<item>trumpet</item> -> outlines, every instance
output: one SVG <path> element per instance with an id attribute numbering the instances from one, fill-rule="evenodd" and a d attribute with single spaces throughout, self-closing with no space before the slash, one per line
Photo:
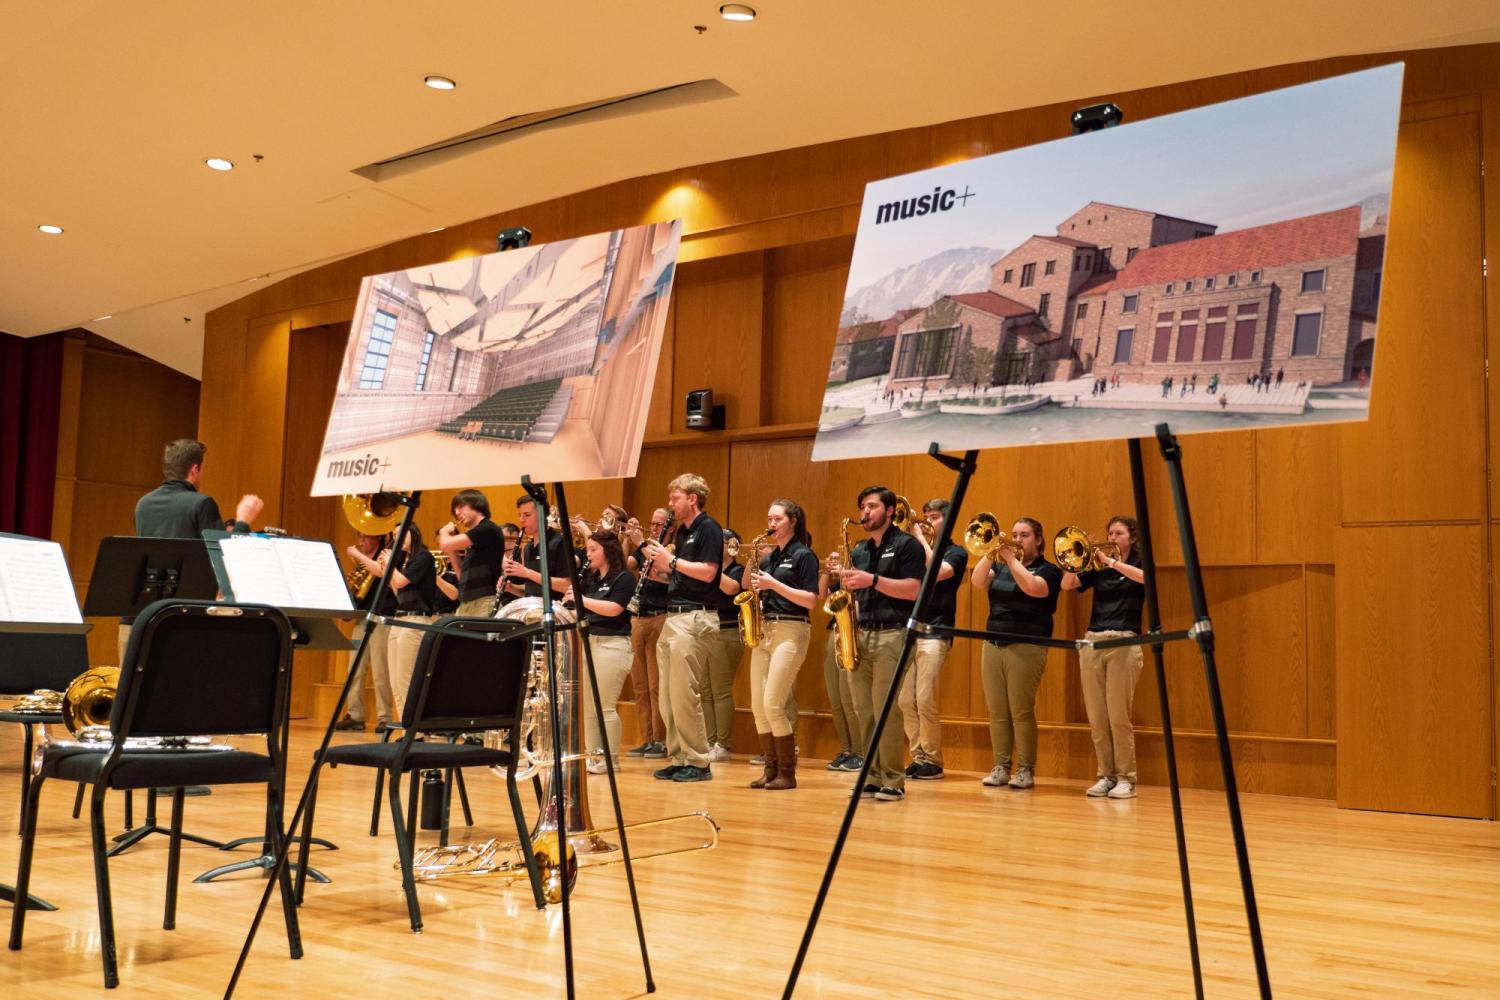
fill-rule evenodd
<path id="1" fill-rule="evenodd" d="M 968 523 L 963 538 L 963 546 L 974 558 L 995 560 L 1002 549 L 1010 549 L 1020 556 L 1022 551 L 1019 545 L 1002 529 L 995 515 L 989 512 L 980 512 Z"/>
<path id="2" fill-rule="evenodd" d="M 598 521 L 590 521 L 575 517 L 572 522 L 575 541 L 580 545 L 587 540 L 588 535 L 598 532 L 612 533 L 618 536 L 624 534 L 625 524 L 611 511 L 607 511 Z M 586 533 L 579 530 L 580 526 L 587 529 Z"/>
<path id="3" fill-rule="evenodd" d="M 1087 570 L 1103 570 L 1109 560 L 1118 560 L 1121 554 L 1119 545 L 1111 541 L 1094 542 L 1082 528 L 1075 526 L 1066 526 L 1057 532 L 1053 540 L 1053 551 L 1059 565 L 1065 572 L 1078 573 Z"/>

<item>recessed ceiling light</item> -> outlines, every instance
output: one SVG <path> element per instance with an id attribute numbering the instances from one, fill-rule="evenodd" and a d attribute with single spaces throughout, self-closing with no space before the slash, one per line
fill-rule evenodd
<path id="1" fill-rule="evenodd" d="M 53 235 L 59 235 L 64 232 L 63 228 L 59 226 L 51 224 L 42 224 L 37 227 L 39 231 L 46 234 Z"/>
<path id="2" fill-rule="evenodd" d="M 438 226 L 428 230 L 427 233 L 431 234 L 439 232 L 444 231 L 446 227 L 444 226 Z"/>
<path id="3" fill-rule="evenodd" d="M 450 91 L 456 89 L 457 83 L 450 78 L 439 75 L 428 75 L 424 77 L 424 84 L 428 87 L 437 90 Z"/>
<path id="4" fill-rule="evenodd" d="M 93 322 L 101 322 L 112 319 L 112 314 L 106 314 L 95 319 Z"/>
<path id="5" fill-rule="evenodd" d="M 226 172 L 234 169 L 234 163 L 226 158 L 220 157 L 210 157 L 205 160 L 205 165 L 214 170 L 222 172 Z"/>
<path id="6" fill-rule="evenodd" d="M 726 20 L 747 22 L 755 19 L 756 15 L 755 9 L 747 4 L 737 3 L 727 3 L 720 6 L 721 17 Z"/>

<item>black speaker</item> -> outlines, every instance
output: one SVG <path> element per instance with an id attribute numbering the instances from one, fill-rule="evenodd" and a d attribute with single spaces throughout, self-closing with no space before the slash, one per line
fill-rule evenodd
<path id="1" fill-rule="evenodd" d="M 527 247 L 531 241 L 532 233 L 528 228 L 522 226 L 503 229 L 497 235 L 497 250 L 502 251 L 512 250 Z"/>
<path id="2" fill-rule="evenodd" d="M 713 389 L 695 389 L 686 393 L 686 429 L 707 431 L 725 429 L 725 406 L 713 403 Z"/>

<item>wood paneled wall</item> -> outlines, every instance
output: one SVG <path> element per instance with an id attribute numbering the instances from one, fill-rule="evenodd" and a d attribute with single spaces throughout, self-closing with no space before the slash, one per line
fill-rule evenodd
<path id="1" fill-rule="evenodd" d="M 195 436 L 198 417 L 200 384 L 195 380 L 96 335 L 81 331 L 65 340 L 53 536 L 64 548 L 80 603 L 84 601 L 101 538 L 134 534 L 134 507 L 140 496 L 162 483 L 162 447 L 172 439 Z M 89 637 L 90 664 L 117 664 L 117 619 L 89 619 L 95 626 Z M 216 460 L 233 462 L 233 455 L 209 453 L 205 466 Z"/>
<path id="2" fill-rule="evenodd" d="M 213 453 L 205 485 L 225 497 L 255 489 L 287 528 L 348 540 L 329 503 L 303 498 L 331 393 L 331 375 L 362 276 L 490 249 L 497 228 L 525 222 L 541 242 L 678 216 L 685 220 L 681 263 L 637 477 L 569 487 L 573 510 L 592 511 L 615 499 L 644 516 L 676 473 L 696 470 L 714 487 L 709 510 L 741 531 L 753 529 L 774 495 L 804 501 L 823 550 L 861 486 L 883 481 L 918 501 L 949 493 L 950 478 L 926 456 L 812 464 L 809 453 L 865 182 L 1061 136 L 1071 108 L 1108 97 L 1137 120 L 1405 58 L 1407 66 L 1373 411 L 1368 424 L 1186 437 L 1186 471 L 1218 640 L 1219 664 L 1242 788 L 1336 798 L 1346 806 L 1494 817 L 1497 737 L 1491 574 L 1496 533 L 1488 351 L 1500 318 L 1500 292 L 1480 266 L 1500 230 L 1500 188 L 1480 175 L 1480 156 L 1500 142 L 1500 46 L 1477 46 L 1294 65 L 1128 93 L 1084 95 L 1062 104 L 692 167 L 610 185 L 390 245 L 280 281 L 209 315 L 199 431 Z M 1095 526 L 1131 506 L 1126 450 L 1116 442 L 985 452 L 966 509 Z M 1054 653 L 1042 690 L 1043 773 L 1085 777 L 1093 770 L 1074 656 Z M 1211 786 L 1218 782 L 1200 664 L 1192 647 L 1173 646 L 1166 661 L 1184 781 Z M 989 755 L 976 648 L 960 641 L 944 677 L 942 699 L 950 767 L 985 769 Z M 1168 626 L 1190 619 L 1165 474 L 1149 448 L 1147 463 Z M 834 749 L 816 648 L 799 679 L 803 750 L 825 756 Z M 727 406 L 727 431 L 700 435 L 682 430 L 682 394 L 709 385 Z M 1155 683 L 1148 669 L 1138 691 L 1144 781 L 1162 780 Z M 1064 597 L 1058 632 L 1078 633 L 1088 618 L 1084 599 Z M 430 531 L 445 518 L 450 491 L 427 494 L 420 522 Z M 962 589 L 960 623 L 983 620 L 983 595 Z M 498 516 L 508 509 L 515 487 L 489 488 Z M 738 746 L 748 747 L 749 713 L 741 712 Z"/>

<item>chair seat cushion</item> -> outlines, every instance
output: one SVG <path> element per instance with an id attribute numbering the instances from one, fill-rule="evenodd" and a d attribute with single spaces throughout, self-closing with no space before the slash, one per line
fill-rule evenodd
<path id="1" fill-rule="evenodd" d="M 275 772 L 269 756 L 246 751 L 150 750 L 123 752 L 109 778 L 108 786 L 115 789 L 168 788 L 189 785 L 205 785 L 268 782 Z M 45 754 L 42 775 L 72 781 L 95 782 L 109 754 L 105 752 L 75 747 L 50 747 Z"/>
<path id="2" fill-rule="evenodd" d="M 421 768 L 434 768 L 439 769 L 490 766 L 508 766 L 512 756 L 508 751 L 463 744 L 452 744 L 445 742 L 414 742 L 402 768 L 403 772 Z M 326 763 L 391 769 L 402 748 L 400 741 L 379 743 L 357 743 L 332 746 L 327 750 Z"/>

